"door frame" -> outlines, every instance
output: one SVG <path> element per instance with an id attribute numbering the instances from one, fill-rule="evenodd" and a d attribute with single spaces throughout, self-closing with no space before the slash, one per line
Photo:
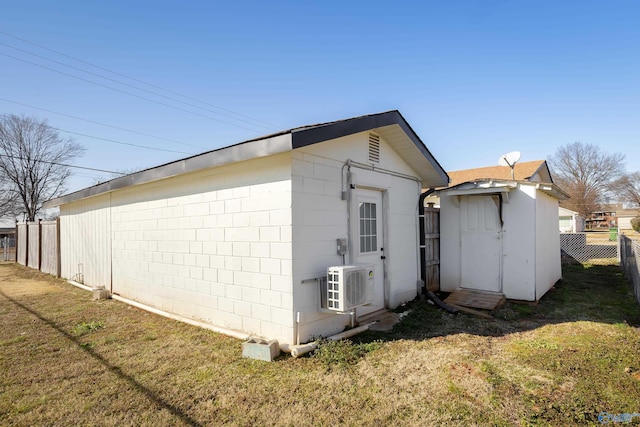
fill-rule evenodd
<path id="1" fill-rule="evenodd" d="M 382 272 L 383 307 L 380 309 L 386 309 L 389 307 L 390 293 L 390 285 L 388 279 L 388 267 L 389 255 L 388 242 L 389 236 L 388 219 L 389 197 L 388 193 L 389 189 L 373 186 L 357 184 L 353 186 L 349 204 L 350 212 L 349 217 L 349 240 L 348 244 L 349 250 L 349 263 L 352 265 L 359 263 L 357 250 L 358 246 L 355 242 L 355 236 L 359 236 L 359 215 L 357 203 L 357 193 L 359 189 L 379 192 L 381 196 L 381 218 L 382 222 L 381 227 L 383 238 L 381 243 L 383 250 L 383 257 L 381 260 Z"/>

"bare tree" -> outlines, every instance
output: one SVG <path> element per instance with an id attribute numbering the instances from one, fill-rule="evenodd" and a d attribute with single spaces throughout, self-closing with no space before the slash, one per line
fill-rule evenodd
<path id="1" fill-rule="evenodd" d="M 625 174 L 615 183 L 614 187 L 618 196 L 624 203 L 634 207 L 640 207 L 640 172 L 631 173 Z"/>
<path id="2" fill-rule="evenodd" d="M 66 184 L 72 173 L 68 163 L 83 153 L 84 148 L 68 139 L 61 138 L 56 130 L 49 127 L 46 121 L 30 117 L 3 114 L 0 118 L 0 207 L 0 216 L 17 216 L 24 212 L 28 221 L 33 221 L 40 210 L 43 202 L 61 195 L 66 191 Z"/>
<path id="3" fill-rule="evenodd" d="M 619 153 L 609 154 L 602 151 L 597 145 L 576 142 L 560 147 L 548 162 L 551 167 L 555 182 L 570 195 L 570 199 L 561 202 L 562 206 L 580 213 L 583 217 L 588 217 L 590 213 L 598 210 L 608 197 L 613 184 L 624 174 L 624 155 Z"/>
<path id="4" fill-rule="evenodd" d="M 92 181 L 92 185 L 98 185 L 126 175 L 129 175 L 140 171 L 140 168 L 127 168 L 125 169 L 120 169 L 117 171 L 112 172 L 107 176 L 103 176 L 103 175 L 95 177 Z"/>

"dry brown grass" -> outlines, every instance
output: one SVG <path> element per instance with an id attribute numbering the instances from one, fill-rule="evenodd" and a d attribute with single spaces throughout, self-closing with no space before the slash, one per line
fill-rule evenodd
<path id="1" fill-rule="evenodd" d="M 91 294 L 53 278 L 16 265 L 0 263 L 0 425 L 315 425 L 565 425 L 596 424 L 599 411 L 614 413 L 640 412 L 640 358 L 639 310 L 630 304 L 617 314 L 609 312 L 622 304 L 617 301 L 604 301 L 608 313 L 601 318 L 573 318 L 589 316 L 586 305 L 571 309 L 563 305 L 564 297 L 578 304 L 588 304 L 561 289 L 537 307 L 507 305 L 494 321 L 461 315 L 453 316 L 420 302 L 412 307 L 413 311 L 391 334 L 368 334 L 359 339 L 385 341 L 351 364 L 329 366 L 317 357 L 294 358 L 284 357 L 272 363 L 242 359 L 240 341 L 150 314 L 113 300 L 92 301 Z"/>

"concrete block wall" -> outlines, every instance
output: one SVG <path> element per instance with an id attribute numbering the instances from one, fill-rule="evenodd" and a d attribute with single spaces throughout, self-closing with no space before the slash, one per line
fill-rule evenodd
<path id="1" fill-rule="evenodd" d="M 294 310 L 301 313 L 299 332 L 300 340 L 305 341 L 314 336 L 326 336 L 343 330 L 350 320 L 349 316 L 323 313 L 318 310 L 320 293 L 317 282 L 308 279 L 326 274 L 326 267 L 343 264 L 342 257 L 337 255 L 336 238 L 347 238 L 349 229 L 347 210 L 347 202 L 341 199 L 343 166 L 348 159 L 362 163 L 368 163 L 368 131 L 295 150 L 292 154 L 292 162 L 294 277 Z M 385 225 L 387 265 L 386 272 L 390 306 L 394 307 L 416 297 L 418 269 L 416 218 L 420 185 L 414 181 L 376 172 L 353 168 L 358 184 L 385 190 L 387 216 Z M 410 175 L 416 175 L 390 146 L 381 138 L 381 162 L 378 167 Z"/>
<path id="2" fill-rule="evenodd" d="M 292 157 L 293 225 L 294 279 L 294 305 L 296 312 L 300 312 L 299 338 L 304 343 L 314 336 L 327 336 L 342 330 L 349 320 L 349 316 L 323 313 L 318 310 L 320 306 L 320 291 L 318 282 L 311 279 L 326 275 L 326 268 L 333 265 L 343 265 L 342 257 L 337 255 L 336 238 L 348 238 L 347 202 L 341 199 L 341 175 L 343 162 L 321 157 L 301 151 L 293 151 Z"/>
<path id="3" fill-rule="evenodd" d="M 111 218 L 110 195 L 107 194 L 61 206 L 60 224 L 61 276 L 67 279 L 71 279 L 92 287 L 103 287 L 110 290 L 111 282 Z"/>
<path id="4" fill-rule="evenodd" d="M 169 179 L 114 194 L 112 212 L 113 250 L 113 292 L 132 299 L 164 310 L 244 332 L 291 342 L 293 320 L 292 313 L 292 248 L 291 189 L 289 157 L 285 155 L 245 162 L 209 171 Z"/>

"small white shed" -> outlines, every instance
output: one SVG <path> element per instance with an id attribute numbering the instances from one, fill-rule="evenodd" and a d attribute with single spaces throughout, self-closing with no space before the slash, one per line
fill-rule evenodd
<path id="1" fill-rule="evenodd" d="M 554 184 L 528 181 L 479 179 L 439 191 L 441 215 L 441 290 L 451 292 L 460 288 L 499 293 L 510 299 L 533 301 L 540 299 L 561 277 L 560 246 L 558 227 L 558 200 L 566 198 L 566 194 Z"/>
<path id="2" fill-rule="evenodd" d="M 300 127 L 173 162 L 109 181 L 50 201 L 47 207 L 60 206 L 62 276 L 93 287 L 102 286 L 118 296 L 186 318 L 290 344 L 336 333 L 363 315 L 398 305 L 417 297 L 420 276 L 418 202 L 422 187 L 440 187 L 449 183 L 447 174 L 397 110 L 334 122 Z M 355 275 L 349 289 L 362 290 L 360 279 L 365 281 L 367 304 L 346 310 L 339 306 L 327 307 L 326 297 L 345 297 L 337 290 L 320 292 L 329 266 L 369 265 L 364 275 Z"/>
<path id="3" fill-rule="evenodd" d="M 577 212 L 561 207 L 559 207 L 559 231 L 562 233 L 572 233 L 583 232 L 585 224 L 585 219 Z"/>

